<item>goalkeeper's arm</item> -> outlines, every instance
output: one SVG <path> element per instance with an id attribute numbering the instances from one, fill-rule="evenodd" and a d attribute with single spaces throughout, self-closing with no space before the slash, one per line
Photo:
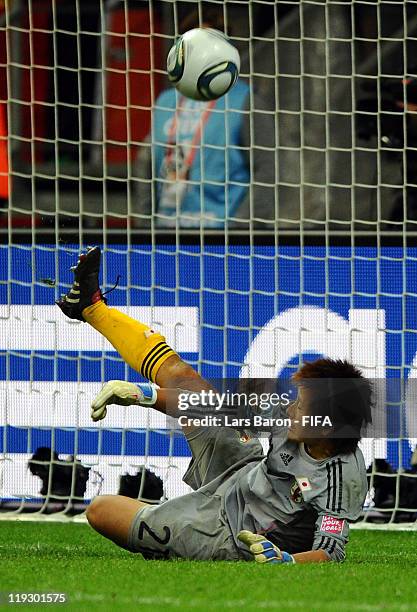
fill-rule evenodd
<path id="1" fill-rule="evenodd" d="M 204 415 L 198 402 L 191 401 L 190 394 L 193 400 L 198 400 L 198 392 L 194 391 L 190 392 L 175 388 L 160 388 L 150 383 L 134 383 L 118 380 L 113 380 L 106 383 L 91 405 L 91 419 L 96 422 L 106 417 L 108 405 L 114 404 L 126 406 L 135 405 L 150 407 L 170 417 L 177 418 L 182 415 L 188 417 L 185 422 L 179 422 L 184 433 L 190 433 L 199 427 L 198 423 Z M 237 431 L 246 438 L 247 433 L 236 426 Z M 194 425 L 194 418 L 198 419 Z"/>
<path id="2" fill-rule="evenodd" d="M 264 536 L 244 530 L 238 533 L 238 539 L 247 546 L 255 561 L 259 563 L 279 564 L 286 563 L 309 563 L 326 562 L 331 560 L 328 554 L 323 550 L 312 550 L 292 555 L 286 552 L 281 550 Z"/>

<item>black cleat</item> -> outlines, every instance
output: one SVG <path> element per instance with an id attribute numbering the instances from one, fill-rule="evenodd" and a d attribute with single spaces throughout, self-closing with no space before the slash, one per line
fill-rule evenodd
<path id="1" fill-rule="evenodd" d="M 61 299 L 56 301 L 56 303 L 66 316 L 72 319 L 76 319 L 81 321 L 85 321 L 82 315 L 83 309 L 100 301 L 106 302 L 99 287 L 99 276 L 101 253 L 99 247 L 88 247 L 86 253 L 80 255 L 77 265 L 71 268 L 74 273 L 74 282 L 69 292 L 61 296 Z"/>

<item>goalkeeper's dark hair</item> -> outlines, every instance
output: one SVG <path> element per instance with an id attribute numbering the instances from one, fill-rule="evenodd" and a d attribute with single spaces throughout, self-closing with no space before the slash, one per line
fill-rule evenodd
<path id="1" fill-rule="evenodd" d="M 345 360 L 336 360 L 324 358 L 311 362 L 306 362 L 292 378 L 296 385 L 304 388 L 308 388 L 312 390 L 311 404 L 309 408 L 310 413 L 329 417 L 332 423 L 332 433 L 329 437 L 336 453 L 351 453 L 355 451 L 360 440 L 363 427 L 372 422 L 371 411 L 373 400 L 372 386 L 357 367 Z"/>

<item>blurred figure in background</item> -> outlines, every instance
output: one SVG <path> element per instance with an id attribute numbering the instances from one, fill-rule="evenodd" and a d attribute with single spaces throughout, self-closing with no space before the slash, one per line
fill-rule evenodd
<path id="1" fill-rule="evenodd" d="M 119 482 L 118 495 L 120 495 L 134 499 L 138 499 L 150 503 L 159 503 L 164 496 L 163 483 L 162 479 L 149 469 L 141 467 L 135 474 L 124 474 L 119 476 Z M 143 486 L 142 484 L 142 480 L 144 480 Z"/>
<path id="2" fill-rule="evenodd" d="M 275 181 L 274 166 L 275 127 L 273 112 L 253 112 L 263 105 L 241 77 L 228 94 L 214 102 L 198 102 L 179 95 L 173 87 L 163 91 L 157 100 L 153 112 L 153 130 L 142 147 L 134 174 L 136 180 L 133 214 L 135 227 L 150 227 L 152 217 L 157 228 L 222 228 L 226 226 L 247 229 L 250 221 L 260 229 L 272 229 L 275 217 L 274 190 Z M 223 8 L 203 5 L 202 26 L 225 31 Z M 184 32 L 200 25 L 198 10 L 181 21 L 180 31 Z"/>

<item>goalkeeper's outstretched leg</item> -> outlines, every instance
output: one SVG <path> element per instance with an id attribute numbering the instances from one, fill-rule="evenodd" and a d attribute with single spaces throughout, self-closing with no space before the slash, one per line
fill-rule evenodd
<path id="1" fill-rule="evenodd" d="M 67 317 L 87 322 L 109 340 L 128 365 L 148 379 L 162 387 L 184 387 L 190 390 L 200 390 L 209 386 L 190 365 L 184 362 L 166 342 L 164 336 L 154 331 L 147 325 L 135 320 L 113 308 L 109 308 L 99 286 L 99 277 L 101 253 L 99 247 L 88 248 L 86 254 L 81 254 L 77 265 L 73 267 L 74 282 L 69 292 L 58 300 L 57 304 Z"/>

